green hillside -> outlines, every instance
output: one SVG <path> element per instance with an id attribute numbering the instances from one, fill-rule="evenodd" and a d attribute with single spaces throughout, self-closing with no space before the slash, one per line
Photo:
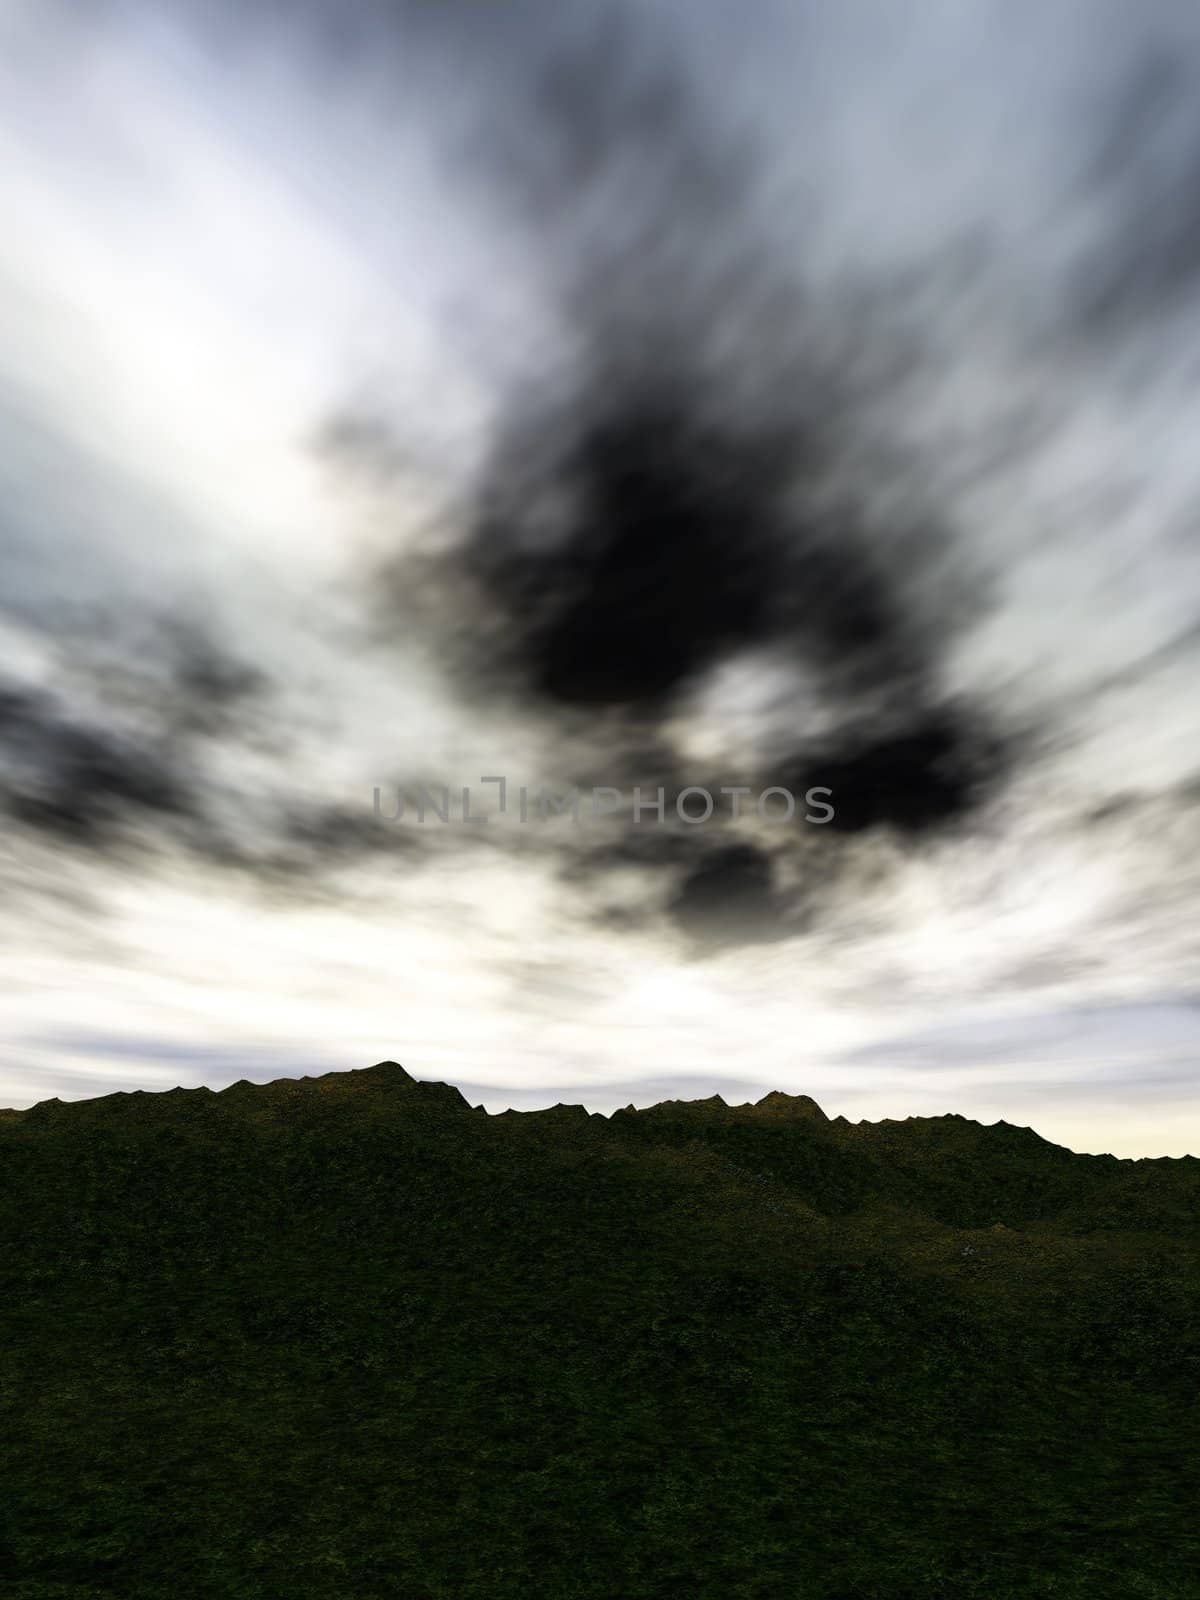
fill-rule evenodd
<path id="1" fill-rule="evenodd" d="M 2 1409 L 0 1420 L 0 1590 L 7 1600 L 305 1600 L 308 1596 L 371 1600 L 852 1599 L 1170 1600 L 1200 1596 L 1200 1159 L 1126 1161 L 1069 1153 L 1026 1129 L 949 1117 L 851 1126 L 803 1099 L 774 1094 L 756 1106 L 675 1102 L 605 1118 L 574 1107 L 489 1117 L 445 1085 L 420 1083 L 390 1062 L 365 1071 L 228 1089 L 129 1094 L 0 1114 Z"/>

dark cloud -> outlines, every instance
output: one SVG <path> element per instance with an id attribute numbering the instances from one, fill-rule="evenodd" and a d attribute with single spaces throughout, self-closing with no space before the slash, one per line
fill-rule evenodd
<path id="1" fill-rule="evenodd" d="M 604 395 L 606 413 L 586 419 L 553 468 L 565 507 L 565 528 L 551 549 L 532 548 L 522 506 L 503 493 L 476 529 L 468 558 L 490 596 L 507 612 L 531 692 L 572 707 L 658 703 L 717 658 L 767 632 L 784 564 L 780 532 L 771 522 L 767 463 L 755 442 L 722 437 L 679 392 L 633 396 Z"/>
<path id="2" fill-rule="evenodd" d="M 771 204 L 772 157 L 707 82 L 680 18 L 582 6 L 568 16 L 521 4 L 499 16 L 482 7 L 356 4 L 337 16 L 313 6 L 295 32 L 305 48 L 324 38 L 330 74 L 411 82 L 447 195 L 522 238 L 552 329 L 503 396 L 474 481 L 452 485 L 450 522 L 367 571 L 372 623 L 408 646 L 422 638 L 445 667 L 452 691 L 562 733 L 563 783 L 666 786 L 668 808 L 688 783 L 829 788 L 835 817 L 823 830 L 797 822 L 767 853 L 730 835 L 720 817 L 696 837 L 672 824 L 599 844 L 555 841 L 565 879 L 586 896 L 607 873 L 635 868 L 665 922 L 748 937 L 801 927 L 814 909 L 778 882 L 777 858 L 827 853 L 829 894 L 857 836 L 888 829 L 914 848 L 973 821 L 1028 747 L 998 732 L 995 705 L 947 699 L 947 658 L 961 632 L 990 602 L 979 568 L 964 561 L 942 465 L 901 440 L 911 377 L 926 361 L 927 291 L 912 273 L 846 265 L 834 283 L 810 269 L 802 238 L 786 253 Z M 99 773 L 112 810 L 167 813 L 182 794 L 174 762 L 193 740 L 243 738 L 264 692 L 254 675 L 182 633 L 167 682 L 173 735 L 142 750 L 147 767 Z M 289 796 L 271 796 L 268 844 L 224 840 L 211 854 L 273 884 L 298 882 L 397 850 L 416 856 L 431 849 L 352 810 Z M 753 771 L 740 753 L 694 772 L 676 740 L 690 701 L 716 670 L 766 646 L 794 681 L 795 720 L 775 716 L 770 749 Z M 411 470 L 426 471 L 420 422 L 354 405 L 331 413 L 313 448 L 330 467 L 402 502 Z M 1147 106 L 1178 100 L 1156 69 L 1113 115 L 1114 137 L 1088 177 L 1111 213 L 1143 193 L 1136 152 L 1156 139 Z M 438 105 L 398 46 L 407 37 L 434 85 L 454 72 L 458 95 Z M 939 295 L 963 269 L 959 246 L 930 263 Z M 822 137 L 815 121 L 807 157 L 819 177 Z"/>
<path id="3" fill-rule="evenodd" d="M 687 874 L 669 909 L 676 926 L 699 947 L 732 943 L 754 943 L 792 936 L 804 930 L 803 918 L 789 898 L 778 891 L 770 857 L 751 844 L 733 844 L 714 850 Z"/>
<path id="4" fill-rule="evenodd" d="M 365 796 L 360 810 L 307 798 L 292 779 L 275 778 L 276 792 L 262 792 L 241 779 L 218 779 L 213 768 L 251 747 L 268 750 L 279 743 L 273 715 L 274 686 L 267 674 L 194 616 L 163 618 L 130 613 L 119 628 L 111 618 L 98 619 L 90 633 L 62 655 L 49 686 L 11 683 L 0 687 L 0 805 L 14 826 L 43 843 L 129 864 L 165 853 L 186 855 L 208 868 L 239 873 L 267 892 L 302 892 L 362 858 L 400 850 L 409 842 L 374 824 Z"/>
<path id="5" fill-rule="evenodd" d="M 971 816 L 1005 773 L 1006 747 L 997 737 L 982 733 L 975 718 L 958 714 L 949 705 L 914 716 L 894 731 L 865 735 L 848 734 L 840 744 L 826 751 L 805 752 L 781 777 L 781 783 L 801 793 L 815 787 L 829 789 L 829 795 L 816 797 L 833 808 L 834 815 L 819 825 L 835 832 L 854 834 L 885 826 L 912 837 L 928 835 Z"/>
<path id="6" fill-rule="evenodd" d="M 188 778 L 165 743 L 140 741 L 103 725 L 83 723 L 50 694 L 11 687 L 0 691 L 0 800 L 12 819 L 32 831 L 95 849 L 107 848 L 129 827 L 153 818 L 172 822 L 196 818 L 198 811 Z"/>
<path id="7" fill-rule="evenodd" d="M 889 576 L 888 558 L 861 510 L 834 492 L 840 444 L 804 415 L 766 420 L 728 410 L 720 388 L 681 368 L 621 375 L 602 365 L 548 417 L 539 413 L 497 443 L 471 539 L 456 559 L 504 626 L 491 667 L 515 666 L 531 695 L 554 705 L 662 713 L 672 696 L 739 651 L 773 641 L 827 677 L 831 694 L 918 683 L 929 671 L 934 644 Z M 523 428 L 538 434 L 539 445 L 527 449 Z M 899 546 L 907 529 L 890 530 Z"/>
<path id="8" fill-rule="evenodd" d="M 176 940 L 182 896 L 206 897 L 209 930 L 254 902 L 238 1013 L 269 1029 L 287 991 L 317 973 L 306 1021 L 340 1038 L 392 1028 L 369 947 L 330 952 L 322 905 L 359 918 L 367 943 L 427 950 L 440 981 L 407 985 L 401 1026 L 431 1063 L 483 1052 L 491 1074 L 593 1081 L 651 1040 L 664 1074 L 730 1050 L 800 1072 L 831 1050 L 1033 992 L 1048 1013 L 1070 995 L 1169 983 L 1194 965 L 1194 509 L 1188 442 L 1200 130 L 1182 0 L 1135 8 L 930 8 L 898 25 L 889 5 L 726 7 L 687 0 L 504 0 L 116 0 L 17 24 L 5 137 L 21 173 L 3 267 L 22 312 L 0 356 L 9 488 L 0 555 L 0 862 L 21 1006 L 44 1020 L 84 963 L 108 1010 L 169 1011 L 191 1035 L 213 1007 L 189 986 L 229 982 L 227 940 Z M 513 817 L 513 790 L 522 785 L 664 789 L 665 819 Z M 451 823 L 373 818 L 370 787 L 421 782 L 452 791 Z M 22 1034 L 11 1066 L 62 1053 L 138 1060 L 137 1038 L 33 1040 Z M 459 786 L 507 771 L 510 815 L 477 829 L 460 822 Z M 689 786 L 749 788 L 738 822 L 723 797 L 702 827 L 679 820 L 675 799 Z M 695 1009 L 677 963 L 737 950 Z M 797 817 L 777 826 L 753 801 L 775 784 L 797 796 Z M 800 973 L 807 1021 L 782 1048 L 778 1023 Z M 831 790 L 832 823 L 802 821 L 812 788 Z M 895 1059 L 911 1070 L 940 1051 L 923 1036 Z M 1093 1069 L 1116 1023 L 1103 1017 L 1086 1047 Z M 979 1068 L 976 1037 L 945 1049 Z"/>
<path id="9" fill-rule="evenodd" d="M 967 819 L 1002 779 L 1007 764 L 987 706 L 946 702 L 941 669 L 959 629 L 988 604 L 985 587 L 964 577 L 948 512 L 922 491 L 922 464 L 898 448 L 906 382 L 924 358 L 898 316 L 913 285 L 848 272 L 836 286 L 809 281 L 805 261 L 782 257 L 761 199 L 765 162 L 744 131 L 724 122 L 719 101 L 698 91 L 683 53 L 663 48 L 656 30 L 614 20 L 555 36 L 481 101 L 462 154 L 466 176 L 493 211 L 506 205 L 529 237 L 560 332 L 536 379 L 513 386 L 453 540 L 440 528 L 434 551 L 411 546 L 369 574 L 373 608 L 399 637 L 425 628 L 460 691 L 564 731 L 564 761 L 591 738 L 587 783 L 665 785 L 669 811 L 681 786 L 743 782 L 833 789 L 837 835 L 889 827 L 917 843 Z M 563 853 L 565 877 L 579 884 L 630 866 L 644 871 L 647 897 L 673 925 L 739 940 L 796 931 L 811 911 L 775 885 L 773 860 L 750 843 L 715 842 L 720 819 L 694 839 L 671 826 Z M 763 772 L 713 754 L 708 775 L 691 770 L 675 742 L 676 721 L 712 671 L 766 645 L 795 679 L 795 719 Z M 341 446 L 388 471 L 398 456 L 394 428 L 359 424 Z M 777 852 L 811 853 L 816 830 L 799 821 Z"/>
<path id="10" fill-rule="evenodd" d="M 216 636 L 195 623 L 181 622 L 172 626 L 165 641 L 171 670 L 158 682 L 169 690 L 168 710 L 173 724 L 193 734 L 209 736 L 247 731 L 247 712 L 258 718 L 272 688 L 267 674 L 257 665 L 217 643 Z"/>
<path id="11" fill-rule="evenodd" d="M 262 680 L 219 652 L 210 640 L 201 649 L 193 638 L 174 678 L 163 682 L 154 718 L 129 719 L 86 719 L 53 693 L 10 687 L 0 689 L 0 810 L 31 839 L 143 870 L 154 856 L 181 855 L 212 871 L 234 875 L 266 897 L 320 899 L 332 893 L 339 874 L 370 862 L 417 864 L 430 857 L 431 831 L 393 828 L 373 817 L 365 792 L 359 805 L 307 796 L 296 777 L 278 778 L 269 790 L 217 784 L 207 764 L 213 756 L 229 752 L 235 703 L 261 691 Z"/>
<path id="12" fill-rule="evenodd" d="M 322 901 L 340 898 L 339 875 L 360 868 L 402 864 L 408 873 L 433 860 L 432 841 L 426 830 L 405 830 L 375 819 L 364 796 L 362 804 L 309 802 L 292 795 L 256 831 L 253 841 L 243 834 L 230 852 L 227 865 L 248 880 L 259 894 L 288 901 Z M 371 899 L 370 885 L 358 888 L 358 901 L 365 906 Z"/>
<path id="13" fill-rule="evenodd" d="M 660 871 L 673 875 L 677 869 L 693 866 L 706 847 L 692 832 L 655 825 L 631 825 L 599 845 L 573 849 L 566 858 L 563 876 L 580 881 L 588 881 L 597 875 L 617 870 Z"/>

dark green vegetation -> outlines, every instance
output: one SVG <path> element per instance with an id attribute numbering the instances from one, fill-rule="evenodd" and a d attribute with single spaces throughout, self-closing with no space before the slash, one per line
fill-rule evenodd
<path id="1" fill-rule="evenodd" d="M 418 1083 L 387 1063 L 363 1072 L 225 1090 L 123 1095 L 0 1114 L 4 1327 L 0 1587 L 8 1600 L 307 1600 L 473 1600 L 801 1597 L 1160 1600 L 1200 1595 L 1197 1260 L 1200 1159 L 1127 1161 L 1070 1154 L 1025 1129 L 947 1118 L 852 1126 L 786 1095 L 736 1109 L 713 1101 L 590 1117 L 578 1107 L 490 1118 L 445 1086 Z"/>

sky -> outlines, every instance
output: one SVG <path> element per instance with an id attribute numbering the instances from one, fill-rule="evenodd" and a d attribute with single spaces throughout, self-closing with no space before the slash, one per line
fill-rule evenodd
<path id="1" fill-rule="evenodd" d="M 240 7 L 227 0 L 0 0 L 0 475 L 0 1105 L 320 1073 L 392 1058 L 494 1110 L 572 1101 L 596 1110 L 718 1093 L 734 1104 L 783 1088 L 853 1120 L 948 1113 L 1025 1125 L 1076 1150 L 1151 1157 L 1200 1152 L 1200 452 L 1200 14 L 1184 2 L 763 0 L 758 5 L 342 0 Z M 704 821 L 676 804 L 687 788 L 715 797 Z"/>

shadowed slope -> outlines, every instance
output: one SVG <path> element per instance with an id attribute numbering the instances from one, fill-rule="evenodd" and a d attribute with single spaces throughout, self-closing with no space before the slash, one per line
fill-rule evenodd
<path id="1" fill-rule="evenodd" d="M 872 1125 L 830 1121 L 808 1098 L 771 1094 L 754 1106 L 677 1102 L 601 1117 L 574 1105 L 489 1117 L 447 1085 L 418 1082 L 392 1062 L 323 1078 L 46 1104 L 0 1118 L 0 1182 L 5 1350 L 0 1578 L 17 1600 L 176 1600 L 180 1584 L 212 1596 L 582 1597 L 969 1596 L 1186 1596 L 1195 1554 L 1184 1511 L 1197 1489 L 1196 1203 L 1200 1161 L 1126 1161 L 1071 1154 L 1022 1129 L 949 1117 Z"/>

